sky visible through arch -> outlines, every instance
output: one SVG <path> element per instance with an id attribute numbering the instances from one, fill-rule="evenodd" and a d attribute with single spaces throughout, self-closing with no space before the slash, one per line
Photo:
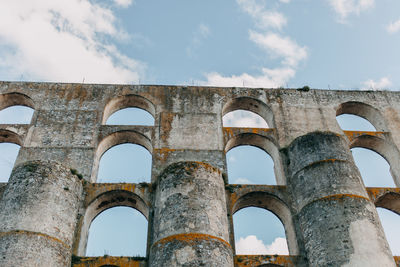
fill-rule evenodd
<path id="1" fill-rule="evenodd" d="M 0 80 L 102 83 L 211 85 L 216 86 L 273 87 L 301 87 L 308 84 L 311 88 L 373 90 L 400 90 L 400 51 L 400 2 L 395 0 L 298 0 L 223 0 L 219 1 L 147 0 L 110 0 L 106 1 L 70 0 L 67 4 L 60 0 L 19 1 L 3 0 L 0 4 Z M 251 233 L 243 231 L 238 237 L 267 247 L 273 242 L 256 235 L 256 242 Z M 2 155 L 7 154 L 8 149 L 1 145 Z M 365 162 L 379 162 L 372 157 Z M 252 177 L 237 177 L 250 181 Z M 3 160 L 0 170 L 7 164 Z M 396 255 L 400 255 L 399 245 Z M 234 120 L 244 119 L 238 116 Z"/>

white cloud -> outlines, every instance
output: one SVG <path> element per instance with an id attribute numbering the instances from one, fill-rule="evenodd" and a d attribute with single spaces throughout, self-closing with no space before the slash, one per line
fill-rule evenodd
<path id="1" fill-rule="evenodd" d="M 267 10 L 265 6 L 265 2 L 258 0 L 236 0 L 242 10 L 249 14 L 255 21 L 257 26 L 264 29 L 271 27 L 272 28 L 280 29 L 287 24 L 287 20 L 285 16 L 281 13 L 275 11 Z M 280 1 L 287 3 L 287 0 Z"/>
<path id="2" fill-rule="evenodd" d="M 238 75 L 225 76 L 217 72 L 205 73 L 207 81 L 197 83 L 211 86 L 254 87 L 278 87 L 286 85 L 287 81 L 295 76 L 297 66 L 301 61 L 306 59 L 308 55 L 306 47 L 300 46 L 294 41 L 290 37 L 286 37 L 270 31 L 272 29 L 281 29 L 287 22 L 286 17 L 282 14 L 278 12 L 266 9 L 265 5 L 266 1 L 246 0 L 237 0 L 238 5 L 242 10 L 250 15 L 258 27 L 263 30 L 268 32 L 262 33 L 251 30 L 249 32 L 249 39 L 256 44 L 263 50 L 272 57 L 282 58 L 282 67 L 270 68 L 262 67 L 259 75 L 253 75 L 246 73 Z M 288 3 L 290 0 L 281 0 L 281 2 Z"/>
<path id="3" fill-rule="evenodd" d="M 343 22 L 350 14 L 354 14 L 358 15 L 363 11 L 365 11 L 373 7 L 375 3 L 375 0 L 328 0 L 335 11 L 340 17 L 340 18 Z"/>
<path id="4" fill-rule="evenodd" d="M 36 1 L 22 0 L 18 1 L 4 0 L 0 3 L 0 71 L 9 79 L 19 79 L 22 75 L 27 79 L 66 82 L 85 82 L 108 83 L 122 83 L 137 82 L 144 72 L 145 64 L 124 55 L 112 44 L 105 41 L 108 37 L 115 39 L 125 39 L 128 35 L 115 26 L 116 20 L 112 10 L 86 0 L 71 0 L 67 2 L 60 0 L 40 0 Z"/>
<path id="5" fill-rule="evenodd" d="M 190 44 L 187 46 L 186 51 L 187 55 L 190 56 L 195 56 L 195 50 L 199 47 L 200 47 L 204 40 L 207 39 L 211 32 L 208 26 L 202 23 L 200 23 L 197 28 L 193 33 L 192 39 Z"/>
<path id="6" fill-rule="evenodd" d="M 223 123 L 224 127 L 240 127 L 261 128 L 268 128 L 268 126 L 264 119 L 260 116 L 259 115 L 249 111 L 243 110 L 237 110 L 227 113 L 223 118 Z"/>
<path id="7" fill-rule="evenodd" d="M 392 84 L 392 83 L 388 77 L 382 77 L 379 81 L 375 81 L 371 79 L 367 80 L 368 81 L 363 82 L 363 86 L 362 90 L 375 90 L 388 89 Z"/>
<path id="8" fill-rule="evenodd" d="M 252 184 L 252 183 L 249 179 L 243 178 L 238 178 L 232 183 L 235 184 Z"/>
<path id="9" fill-rule="evenodd" d="M 117 5 L 125 8 L 130 6 L 131 5 L 133 1 L 131 0 L 114 0 L 115 4 Z"/>
<path id="10" fill-rule="evenodd" d="M 275 56 L 283 57 L 283 62 L 281 63 L 291 66 L 297 66 L 300 61 L 307 58 L 307 51 L 306 47 L 300 47 L 296 42 L 292 40 L 288 37 L 283 37 L 278 34 L 274 33 L 268 33 L 262 34 L 254 31 L 250 31 L 250 39 L 263 49 Z"/>
<path id="11" fill-rule="evenodd" d="M 391 23 L 387 26 L 387 31 L 390 33 L 395 33 L 399 31 L 400 31 L 400 19 L 396 21 Z"/>
<path id="12" fill-rule="evenodd" d="M 204 38 L 208 37 L 209 33 L 210 35 L 210 30 L 208 26 L 202 23 L 199 26 L 198 31 L 200 35 Z"/>
<path id="13" fill-rule="evenodd" d="M 207 82 L 198 82 L 201 84 L 213 86 L 230 87 L 276 87 L 283 86 L 290 78 L 294 77 L 296 71 L 292 68 L 287 67 L 285 68 L 276 68 L 274 69 L 262 68 L 262 74 L 257 76 L 258 75 L 252 75 L 245 73 L 238 75 L 224 76 L 220 74 L 215 72 L 206 74 Z"/>
<path id="14" fill-rule="evenodd" d="M 267 255 L 275 254 L 282 255 L 289 255 L 288 250 L 287 243 L 285 238 L 278 237 L 269 245 L 265 245 L 262 240 L 257 239 L 257 237 L 253 235 L 250 235 L 244 238 L 240 238 L 239 241 L 236 241 L 236 253 L 243 255 L 260 255 L 258 254 Z"/>

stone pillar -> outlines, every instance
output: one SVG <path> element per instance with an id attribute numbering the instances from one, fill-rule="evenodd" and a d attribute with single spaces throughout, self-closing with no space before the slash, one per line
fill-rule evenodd
<path id="1" fill-rule="evenodd" d="M 168 166 L 159 177 L 155 194 L 152 243 L 150 250 L 150 266 L 154 267 L 187 266 L 200 266 L 233 267 L 233 250 L 229 243 L 228 223 L 224 183 L 221 172 L 210 165 L 199 162 L 180 162 Z"/>
<path id="2" fill-rule="evenodd" d="M 53 267 L 71 266 L 71 250 L 79 206 L 83 189 L 82 182 L 68 169 L 57 163 L 46 161 L 30 161 L 15 167 L 0 203 L 0 266 L 34 267 L 39 266 Z"/>
<path id="3" fill-rule="evenodd" d="M 291 192 L 297 207 L 297 213 L 295 217 L 302 235 L 306 252 L 310 266 L 383 266 L 396 266 L 389 248 L 374 205 L 369 199 L 360 177 L 359 172 L 354 163 L 347 143 L 342 137 L 331 133 L 313 133 L 298 138 L 292 142 L 287 151 L 289 160 L 288 167 L 289 176 L 287 180 L 288 188 Z"/>

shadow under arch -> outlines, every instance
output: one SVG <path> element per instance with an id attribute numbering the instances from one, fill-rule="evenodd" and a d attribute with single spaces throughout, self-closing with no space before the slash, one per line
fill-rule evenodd
<path id="1" fill-rule="evenodd" d="M 94 182 L 97 180 L 97 177 L 100 160 L 104 153 L 111 148 L 117 145 L 128 143 L 135 144 L 139 145 L 145 148 L 152 154 L 153 148 L 150 140 L 145 136 L 135 131 L 129 130 L 124 131 L 120 131 L 112 133 L 101 140 L 98 145 L 96 152 L 92 169 L 91 181 Z"/>
<path id="2" fill-rule="evenodd" d="M 289 252 L 290 255 L 298 255 L 299 251 L 291 212 L 289 208 L 282 200 L 277 197 L 266 192 L 256 191 L 245 194 L 239 198 L 235 203 L 232 208 L 232 215 L 238 211 L 245 208 L 252 207 L 262 208 L 267 210 L 271 212 L 276 215 L 283 225 L 285 230 L 287 240 Z"/>
<path id="3" fill-rule="evenodd" d="M 370 105 L 360 102 L 354 101 L 351 101 L 340 104 L 336 111 L 336 116 L 342 115 L 343 114 L 347 114 L 356 115 L 365 119 L 368 121 L 375 127 L 376 131 L 387 131 L 387 129 L 384 118 L 381 114 L 379 110 L 375 108 Z"/>
<path id="4" fill-rule="evenodd" d="M 370 135 L 362 135 L 355 138 L 350 144 L 350 148 L 355 148 L 359 147 L 371 150 L 377 153 L 385 159 L 389 163 L 390 167 L 390 171 L 394 181 L 398 188 L 400 185 L 400 153 L 394 145 L 389 143 L 388 141 L 376 136 Z"/>
<path id="5" fill-rule="evenodd" d="M 20 146 L 22 146 L 23 142 L 22 138 L 16 133 L 8 130 L 2 129 L 0 129 L 0 143 L 11 143 L 16 144 Z"/>
<path id="6" fill-rule="evenodd" d="M 35 109 L 34 105 L 34 101 L 28 96 L 24 94 L 16 92 L 12 92 L 14 93 L 10 93 L 0 94 L 0 110 L 13 106 L 18 106 L 16 105 L 29 107 Z"/>
<path id="7" fill-rule="evenodd" d="M 85 255 L 88 238 L 89 229 L 92 222 L 99 214 L 108 209 L 116 207 L 129 207 L 135 209 L 141 213 L 148 221 L 149 215 L 149 207 L 143 199 L 138 195 L 132 192 L 123 190 L 111 190 L 103 193 L 94 198 L 87 206 L 80 230 L 77 255 L 81 256 Z"/>
<path id="8" fill-rule="evenodd" d="M 248 145 L 257 147 L 261 149 L 271 156 L 274 163 L 274 167 L 275 177 L 278 185 L 286 185 L 286 180 L 284 174 L 283 167 L 279 151 L 277 145 L 273 141 L 266 137 L 257 134 L 251 133 L 242 133 L 235 136 L 230 139 L 227 143 L 225 147 L 225 153 L 234 148 L 240 146 L 244 145 Z"/>
<path id="9" fill-rule="evenodd" d="M 394 192 L 386 192 L 386 193 L 378 197 L 375 201 L 375 206 L 377 207 L 384 208 L 393 212 L 399 215 L 400 215 L 400 193 Z"/>
<path id="10" fill-rule="evenodd" d="M 155 118 L 155 107 L 152 102 L 151 102 L 147 99 L 141 96 L 132 94 L 121 96 L 112 99 L 106 104 L 103 113 L 102 120 L 102 124 L 104 125 L 109 117 L 115 112 L 117 111 L 125 108 L 134 107 L 142 109 L 148 112 Z"/>
<path id="11" fill-rule="evenodd" d="M 267 123 L 269 128 L 274 128 L 275 126 L 273 115 L 273 113 L 270 107 L 266 104 L 263 102 L 257 99 L 249 97 L 238 97 L 228 101 L 224 106 L 222 110 L 222 116 L 223 116 L 230 112 L 237 110 L 245 110 L 253 112 L 261 116 Z"/>

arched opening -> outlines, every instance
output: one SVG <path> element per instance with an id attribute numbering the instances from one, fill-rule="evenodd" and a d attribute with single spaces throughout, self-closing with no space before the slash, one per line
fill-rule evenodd
<path id="1" fill-rule="evenodd" d="M 277 184 L 282 185 L 286 184 L 279 151 L 275 143 L 268 138 L 257 134 L 249 133 L 244 133 L 235 136 L 228 141 L 225 148 L 227 162 L 228 176 L 229 183 L 242 183 L 249 182 L 242 179 L 246 179 L 253 183 L 269 184 L 273 185 Z M 250 169 L 249 166 L 254 166 L 256 169 Z M 263 177 L 261 179 L 257 177 Z"/>
<path id="2" fill-rule="evenodd" d="M 390 167 L 389 163 L 380 155 L 374 151 L 369 149 L 358 147 L 356 147 L 351 149 L 355 163 L 359 170 L 365 186 L 368 187 L 395 187 L 395 183 L 391 174 Z"/>
<path id="3" fill-rule="evenodd" d="M 269 128 L 267 122 L 259 115 L 253 112 L 244 110 L 236 110 L 228 113 L 223 116 L 223 126 L 226 127 L 232 127 L 253 128 Z"/>
<path id="4" fill-rule="evenodd" d="M 243 127 L 266 128 L 274 128 L 274 123 L 272 110 L 264 103 L 260 100 L 248 97 L 238 97 L 227 102 L 222 109 L 223 123 L 224 127 Z"/>
<path id="5" fill-rule="evenodd" d="M 114 124 L 119 122 L 113 120 L 120 120 L 124 124 L 141 123 L 135 125 L 148 125 L 146 124 L 140 124 L 144 122 L 149 122 L 146 120 L 152 121 L 152 125 L 154 125 L 155 107 L 150 101 L 143 97 L 138 95 L 125 95 L 110 100 L 105 107 L 103 115 L 102 124 Z M 118 111 L 122 112 L 119 114 L 115 114 L 112 119 L 111 116 Z M 145 116 L 144 118 L 140 118 L 137 116 Z M 134 117 L 128 117 L 134 114 Z M 109 118 L 111 119 L 111 123 L 109 122 Z M 152 118 L 149 117 L 151 114 Z"/>
<path id="6" fill-rule="evenodd" d="M 261 208 L 250 207 L 239 210 L 233 216 L 235 239 L 236 254 L 247 255 L 288 255 L 289 253 L 286 239 L 285 230 L 282 223 L 276 215 L 269 211 Z"/>
<path id="7" fill-rule="evenodd" d="M 139 108 L 125 108 L 120 110 L 119 110 L 114 113 L 107 119 L 106 124 L 107 125 L 135 125 L 150 126 L 154 126 L 154 118 L 150 113 L 143 109 Z"/>
<path id="8" fill-rule="evenodd" d="M 129 177 L 128 182 L 139 182 L 150 181 L 151 171 L 151 162 L 152 158 L 150 152 L 152 149 L 152 145 L 150 141 L 146 136 L 134 131 L 119 131 L 111 134 L 102 139 L 98 145 L 94 162 L 92 169 L 92 182 L 118 182 L 125 181 L 125 183 Z M 100 161 L 102 161 L 102 171 L 101 178 L 98 180 L 98 174 Z M 120 146 L 112 150 L 112 148 L 122 144 L 134 144 L 134 146 Z M 110 149 L 112 151 L 104 159 L 103 157 Z M 105 176 L 112 173 L 112 177 L 107 177 Z"/>
<path id="9" fill-rule="evenodd" d="M 138 210 L 128 207 L 122 207 L 120 206 L 107 209 L 100 213 L 92 222 L 89 229 L 88 241 L 87 245 L 86 256 L 102 256 L 106 255 L 115 256 L 140 256 L 144 257 L 146 255 L 147 233 L 147 226 L 148 224 L 146 218 Z"/>
<path id="10" fill-rule="evenodd" d="M 338 123 L 342 130 L 349 131 L 376 131 L 375 127 L 367 120 L 363 118 L 356 115 L 347 114 L 343 114 L 336 117 Z"/>
<path id="11" fill-rule="evenodd" d="M 270 155 L 263 150 L 255 146 L 245 145 L 237 146 L 228 151 L 226 155 L 228 176 L 229 183 L 234 184 L 262 184 L 275 185 L 277 184 L 274 170 L 274 163 Z"/>
<path id="12" fill-rule="evenodd" d="M 126 143 L 124 144 L 117 145 L 107 150 L 102 156 L 100 160 L 97 182 L 102 183 L 119 183 L 123 182 L 130 183 L 151 182 L 151 174 L 152 156 L 148 150 L 141 145 Z"/>
<path id="13" fill-rule="evenodd" d="M 377 210 L 386 238 L 388 242 L 393 255 L 395 256 L 399 256 L 400 254 L 400 226 L 399 228 L 400 222 L 400 216 L 397 214 L 391 211 L 384 208 L 377 208 Z"/>
<path id="14" fill-rule="evenodd" d="M 8 107 L 0 111 L 0 124 L 30 124 L 34 111 L 32 108 L 25 106 L 16 105 L 14 106 Z"/>
<path id="15" fill-rule="evenodd" d="M 384 119 L 380 112 L 375 108 L 367 104 L 353 101 L 349 101 L 340 105 L 337 109 L 336 114 L 338 123 L 343 130 L 374 131 L 386 131 L 386 127 Z M 346 116 L 342 115 L 346 114 Z"/>
<path id="16" fill-rule="evenodd" d="M 8 182 L 10 176 L 16 160 L 20 149 L 20 145 L 13 143 L 0 143 L 0 182 Z"/>

